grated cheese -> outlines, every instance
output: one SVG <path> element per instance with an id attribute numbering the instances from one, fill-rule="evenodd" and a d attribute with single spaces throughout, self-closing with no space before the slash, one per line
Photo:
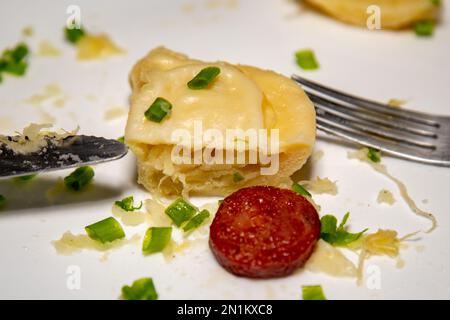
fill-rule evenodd
<path id="1" fill-rule="evenodd" d="M 318 194 L 326 194 L 335 195 L 338 193 L 338 189 L 337 185 L 335 181 L 332 181 L 328 178 L 322 178 L 318 177 L 314 180 L 310 180 L 300 181 L 299 183 L 302 185 L 306 186 L 307 190 L 313 193 Z"/>
<path id="2" fill-rule="evenodd" d="M 146 214 L 142 212 L 136 211 L 126 211 L 122 209 L 114 204 L 113 203 L 112 211 L 113 215 L 121 220 L 124 225 L 131 226 L 136 226 L 141 224 L 145 222 L 146 220 Z"/>
<path id="3" fill-rule="evenodd" d="M 391 99 L 388 101 L 388 105 L 392 107 L 400 108 L 408 101 L 397 99 Z"/>
<path id="4" fill-rule="evenodd" d="M 391 258 L 397 258 L 397 267 L 400 268 L 404 266 L 405 262 L 399 258 L 400 249 L 402 242 L 408 239 L 419 232 L 415 232 L 407 235 L 401 238 L 398 238 L 398 233 L 394 230 L 387 230 L 379 229 L 377 232 L 365 235 L 351 247 L 355 250 L 360 250 L 357 272 L 358 281 L 357 279 L 358 286 L 362 284 L 363 276 L 364 264 L 366 260 L 372 256 L 387 256 Z"/>
<path id="5" fill-rule="evenodd" d="M 140 239 L 140 235 L 135 235 L 128 239 L 120 239 L 113 241 L 109 243 L 102 243 L 89 238 L 89 236 L 84 234 L 78 235 L 73 234 L 68 230 L 59 240 L 52 241 L 52 244 L 59 255 L 69 255 L 85 250 L 106 251 L 115 248 L 119 248 L 126 245 L 138 243 Z"/>
<path id="6" fill-rule="evenodd" d="M 0 135 L 0 145 L 3 144 L 7 148 L 18 154 L 27 154 L 37 152 L 48 146 L 49 141 L 56 143 L 61 140 L 76 134 L 79 128 L 70 132 L 61 130 L 55 131 L 45 131 L 42 129 L 51 128 L 52 124 L 35 124 L 33 123 L 24 128 L 22 134 L 12 137 L 4 136 Z"/>
<path id="7" fill-rule="evenodd" d="M 118 55 L 125 53 L 123 49 L 119 47 L 105 34 L 101 34 L 97 35 L 86 35 L 81 38 L 76 44 L 77 48 L 77 59 L 81 60 L 85 60 L 102 59 L 107 58 L 111 56 Z"/>
<path id="8" fill-rule="evenodd" d="M 381 203 L 385 203 L 391 205 L 395 203 L 395 199 L 393 195 L 389 190 L 383 189 L 379 192 L 377 199 L 377 202 L 381 204 Z"/>
<path id="9" fill-rule="evenodd" d="M 53 45 L 50 41 L 46 40 L 44 40 L 40 42 L 38 48 L 38 53 L 40 56 L 51 57 L 56 57 L 61 55 L 61 51 Z"/>

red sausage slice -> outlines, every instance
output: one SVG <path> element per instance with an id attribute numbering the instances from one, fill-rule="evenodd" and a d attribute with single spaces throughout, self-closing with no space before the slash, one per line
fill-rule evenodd
<path id="1" fill-rule="evenodd" d="M 254 278 L 265 278 L 286 276 L 304 264 L 309 257 L 320 234 L 320 221 L 317 211 L 305 198 L 290 190 L 267 186 L 256 186 L 238 190 L 226 198 L 219 208 L 210 229 L 209 245 L 218 262 L 227 270 L 237 275 Z"/>

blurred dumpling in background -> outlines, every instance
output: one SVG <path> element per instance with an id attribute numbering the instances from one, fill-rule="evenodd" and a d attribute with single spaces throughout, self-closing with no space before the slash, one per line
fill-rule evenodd
<path id="1" fill-rule="evenodd" d="M 380 7 L 381 19 L 381 29 L 399 29 L 409 27 L 420 21 L 428 20 L 433 21 L 437 19 L 441 4 L 441 0 L 304 0 L 321 11 L 335 18 L 348 23 L 366 27 L 367 21 L 371 14 L 367 12 L 369 7 L 374 5 Z"/>

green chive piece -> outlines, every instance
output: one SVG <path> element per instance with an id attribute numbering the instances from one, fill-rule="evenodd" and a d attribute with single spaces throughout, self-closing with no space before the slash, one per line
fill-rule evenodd
<path id="1" fill-rule="evenodd" d="M 292 186 L 292 190 L 299 194 L 303 196 L 312 197 L 312 196 L 303 186 L 298 183 L 294 183 Z"/>
<path id="2" fill-rule="evenodd" d="M 172 227 L 150 227 L 146 232 L 143 243 L 142 247 L 142 251 L 144 254 L 148 254 L 160 252 L 167 246 L 171 239 Z"/>
<path id="3" fill-rule="evenodd" d="M 91 181 L 93 178 L 95 174 L 93 169 L 89 166 L 84 166 L 78 168 L 74 171 L 68 176 L 64 178 L 64 183 L 67 188 L 74 191 L 79 191 L 86 187 Z"/>
<path id="4" fill-rule="evenodd" d="M 4 207 L 6 203 L 6 198 L 2 195 L 0 193 L 0 209 Z"/>
<path id="5" fill-rule="evenodd" d="M 1 72 L 5 72 L 17 76 L 21 76 L 25 74 L 28 66 L 26 59 L 29 54 L 29 50 L 26 44 L 20 42 L 15 48 L 9 49 L 4 50 L 0 58 L 0 75 L 1 77 Z"/>
<path id="6" fill-rule="evenodd" d="M 441 4 L 441 0 L 431 0 L 431 3 L 436 6 L 440 6 Z"/>
<path id="7" fill-rule="evenodd" d="M 144 115 L 148 120 L 160 123 L 170 112 L 172 108 L 172 104 L 168 101 L 161 97 L 159 97 L 155 99 L 155 100 L 147 110 Z"/>
<path id="8" fill-rule="evenodd" d="M 85 32 L 83 28 L 76 28 L 70 29 L 66 27 L 64 30 L 65 35 L 65 39 L 69 42 L 73 44 L 76 44 L 85 34 Z"/>
<path id="9" fill-rule="evenodd" d="M 417 36 L 424 37 L 428 37 L 433 35 L 434 31 L 434 21 L 428 20 L 423 20 L 418 22 L 417 22 L 414 27 L 415 32 Z"/>
<path id="10" fill-rule="evenodd" d="M 187 83 L 187 86 L 191 89 L 195 90 L 204 89 L 211 84 L 214 80 L 220 73 L 221 72 L 220 68 L 216 67 L 207 67 L 203 69 L 194 77 L 194 78 Z"/>
<path id="11" fill-rule="evenodd" d="M 306 70 L 315 70 L 319 68 L 319 63 L 318 63 L 314 53 L 311 49 L 306 49 L 295 52 L 295 56 L 297 64 L 301 69 Z"/>
<path id="12" fill-rule="evenodd" d="M 207 210 L 205 209 L 203 210 L 192 218 L 183 228 L 184 232 L 187 232 L 197 228 L 208 218 L 210 217 L 210 212 Z"/>
<path id="13" fill-rule="evenodd" d="M 346 224 L 350 214 L 351 213 L 347 212 L 338 227 L 337 218 L 332 215 L 326 215 L 320 218 L 321 224 L 321 229 L 320 238 L 332 245 L 335 246 L 345 247 L 361 238 L 361 236 L 369 229 L 365 229 L 358 233 L 351 233 L 346 230 L 345 224 Z"/>
<path id="14" fill-rule="evenodd" d="M 29 175 L 21 176 L 13 178 L 14 181 L 17 182 L 24 182 L 29 181 L 33 179 L 38 175 L 36 174 L 33 174 Z"/>
<path id="15" fill-rule="evenodd" d="M 312 285 L 308 286 L 302 286 L 302 296 L 303 300 L 327 300 L 324 294 L 322 287 L 319 285 Z"/>
<path id="16" fill-rule="evenodd" d="M 219 200 L 218 199 L 218 204 L 219 206 L 225 201 L 223 199 Z"/>
<path id="17" fill-rule="evenodd" d="M 171 205 L 165 209 L 165 213 L 169 216 L 176 225 L 176 226 L 180 227 L 184 222 L 189 220 L 193 217 L 197 210 L 195 207 L 182 198 L 177 198 Z"/>
<path id="18" fill-rule="evenodd" d="M 244 180 L 245 179 L 242 175 L 242 174 L 236 171 L 236 172 L 233 173 L 233 182 L 237 183 Z"/>
<path id="19" fill-rule="evenodd" d="M 369 147 L 368 150 L 367 156 L 371 161 L 375 163 L 379 163 L 381 160 L 381 152 L 375 148 Z"/>
<path id="20" fill-rule="evenodd" d="M 15 62 L 19 62 L 23 60 L 28 55 L 29 51 L 28 47 L 24 43 L 20 43 L 12 50 L 11 55 L 11 56 Z"/>
<path id="21" fill-rule="evenodd" d="M 118 141 L 122 143 L 125 143 L 125 139 L 124 136 L 120 136 L 122 137 L 117 138 L 117 142 Z"/>
<path id="22" fill-rule="evenodd" d="M 123 286 L 121 292 L 122 290 L 122 299 L 127 300 L 158 300 L 158 295 L 155 288 L 152 278 L 142 278 L 133 282 L 132 286 Z"/>
<path id="23" fill-rule="evenodd" d="M 130 211 L 138 210 L 142 208 L 142 202 L 141 200 L 140 205 L 135 207 L 134 204 L 134 198 L 133 196 L 129 196 L 119 201 L 115 201 L 115 205 L 119 207 L 125 211 L 129 212 Z"/>
<path id="24" fill-rule="evenodd" d="M 105 219 L 92 224 L 85 227 L 85 230 L 90 238 L 94 240 L 99 241 L 102 243 L 111 242 L 115 240 L 124 238 L 125 234 L 121 226 L 117 220 L 113 217 L 109 217 Z"/>
<path id="25" fill-rule="evenodd" d="M 19 61 L 21 62 L 11 62 L 4 68 L 4 72 L 6 72 L 16 76 L 22 76 L 26 73 L 27 67 L 27 63 L 23 61 Z"/>

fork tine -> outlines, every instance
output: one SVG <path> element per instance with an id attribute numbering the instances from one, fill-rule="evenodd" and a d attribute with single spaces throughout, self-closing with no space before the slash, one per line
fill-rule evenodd
<path id="1" fill-rule="evenodd" d="M 404 146 L 393 142 L 383 140 L 379 138 L 362 133 L 357 132 L 348 128 L 341 127 L 332 122 L 327 122 L 320 118 L 317 118 L 317 128 L 325 132 L 345 139 L 356 143 L 372 147 L 383 151 L 386 153 L 402 158 L 423 163 L 425 163 L 443 166 L 450 166 L 450 161 L 442 161 L 442 159 L 431 158 L 429 153 L 424 153 L 413 147 Z"/>
<path id="2" fill-rule="evenodd" d="M 373 126 L 374 124 L 383 126 L 387 130 L 391 130 L 397 132 L 411 134 L 413 138 L 418 137 L 433 139 L 437 139 L 437 135 L 434 131 L 429 131 L 430 127 L 420 125 L 416 128 L 402 121 L 392 121 L 392 119 L 386 117 L 382 114 L 370 113 L 363 112 L 355 107 L 340 104 L 316 95 L 308 91 L 306 91 L 309 97 L 314 104 L 316 108 L 320 109 L 327 112 L 355 121 L 359 123 Z"/>
<path id="3" fill-rule="evenodd" d="M 354 105 L 367 110 L 371 110 L 383 113 L 395 117 L 417 123 L 419 123 L 433 127 L 440 127 L 434 116 L 414 111 L 406 110 L 398 110 L 387 105 L 341 92 L 337 90 L 329 88 L 294 74 L 290 77 L 295 81 L 320 93 L 329 95 L 334 98 Z"/>
<path id="4" fill-rule="evenodd" d="M 353 119 L 349 119 L 349 117 L 342 117 L 319 109 L 317 113 L 317 118 L 325 122 L 330 122 L 339 127 L 346 129 L 351 129 L 356 132 L 363 134 L 374 135 L 383 139 L 383 141 L 390 141 L 402 145 L 416 146 L 416 147 L 434 150 L 435 148 L 434 144 L 429 139 L 425 139 L 420 137 L 414 136 L 402 131 L 386 130 L 383 128 L 367 123 L 359 123 Z"/>

